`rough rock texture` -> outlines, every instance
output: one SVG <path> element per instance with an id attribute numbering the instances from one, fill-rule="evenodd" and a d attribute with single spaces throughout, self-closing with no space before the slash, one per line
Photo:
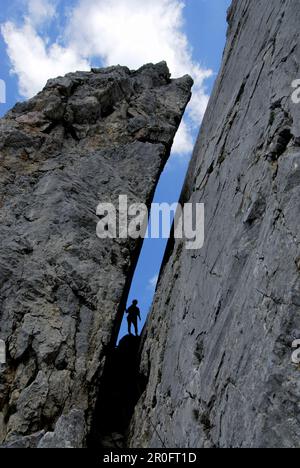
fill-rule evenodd
<path id="1" fill-rule="evenodd" d="M 171 145 L 190 95 L 192 80 L 188 76 L 172 81 L 166 64 L 147 65 L 135 72 L 121 66 L 74 73 L 48 82 L 44 90 L 30 101 L 19 104 L 0 122 L 0 216 L 0 338 L 7 343 L 7 363 L 0 373 L 0 445 L 21 447 L 80 447 L 85 445 L 90 428 L 106 354 L 114 342 L 124 307 L 124 303 L 141 245 L 139 240 L 100 240 L 96 235 L 96 207 L 101 202 L 116 202 L 120 194 L 128 195 L 130 201 L 150 203 L 160 173 L 169 155 Z"/>
<path id="2" fill-rule="evenodd" d="M 299 447 L 300 433 L 299 403 L 300 399 L 300 371 L 291 361 L 293 339 L 300 338 L 300 253 L 299 249 L 300 187 L 300 105 L 293 104 L 291 82 L 300 77 L 300 41 L 299 37 L 300 5 L 299 0 L 234 0 L 228 14 L 229 28 L 223 63 L 198 140 L 181 201 L 204 202 L 206 210 L 206 240 L 202 251 L 187 251 L 181 241 L 170 243 L 152 311 L 145 332 L 140 372 L 149 378 L 147 389 L 137 406 L 131 428 L 130 446 L 138 447 Z"/>

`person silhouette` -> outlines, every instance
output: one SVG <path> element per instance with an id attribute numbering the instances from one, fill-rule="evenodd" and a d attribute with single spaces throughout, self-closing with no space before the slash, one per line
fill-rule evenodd
<path id="1" fill-rule="evenodd" d="M 128 331 L 129 335 L 132 335 L 131 330 L 131 326 L 133 325 L 134 327 L 136 336 L 138 336 L 138 319 L 141 320 L 140 310 L 137 306 L 138 302 L 137 300 L 133 300 L 132 305 L 125 311 L 128 315 L 127 319 L 128 323 Z"/>

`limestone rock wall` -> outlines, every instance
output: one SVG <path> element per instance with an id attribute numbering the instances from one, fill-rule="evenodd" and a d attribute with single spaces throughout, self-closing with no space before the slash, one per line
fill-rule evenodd
<path id="1" fill-rule="evenodd" d="M 48 82 L 44 90 L 28 102 L 17 104 L 0 123 L 0 338 L 6 342 L 7 360 L 0 373 L 0 445 L 11 447 L 83 447 L 89 432 L 107 353 L 116 338 L 130 283 L 141 245 L 139 241 L 98 239 L 96 235 L 96 207 L 101 202 L 117 202 L 119 194 L 128 195 L 129 200 L 150 204 L 158 178 L 168 157 L 173 140 L 190 96 L 192 81 L 189 76 L 172 81 L 166 63 L 147 65 L 135 72 L 121 66 L 71 74 Z"/>
<path id="2" fill-rule="evenodd" d="M 292 81 L 300 78 L 300 41 L 299 37 L 300 5 L 299 0 L 234 0 L 228 14 L 229 29 L 222 67 L 199 135 L 181 201 L 204 202 L 206 211 L 205 244 L 201 251 L 187 251 L 181 241 L 170 242 L 151 314 L 144 333 L 140 371 L 148 378 L 147 388 L 136 409 L 131 428 L 129 442 L 132 447 L 299 447 L 300 432 L 299 417 L 300 379 L 299 368 L 291 363 L 292 341 L 300 338 L 300 252 L 299 248 L 300 188 L 300 107 L 291 101 Z"/>

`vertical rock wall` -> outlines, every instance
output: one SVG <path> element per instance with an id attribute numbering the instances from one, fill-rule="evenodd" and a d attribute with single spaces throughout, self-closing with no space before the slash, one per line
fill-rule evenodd
<path id="1" fill-rule="evenodd" d="M 168 157 L 172 143 L 190 95 L 192 80 L 188 77 L 171 81 L 166 63 L 145 66 L 135 72 L 122 66 L 75 73 L 48 82 L 44 90 L 28 102 L 18 104 L 0 123 L 0 338 L 6 342 L 7 360 L 0 373 L 0 444 L 13 447 L 83 447 L 89 432 L 106 355 L 115 340 L 141 243 L 133 240 L 99 240 L 96 235 L 96 207 L 101 202 L 117 202 L 119 195 L 128 195 L 129 201 L 150 204 L 158 178 Z"/>
<path id="2" fill-rule="evenodd" d="M 152 311 L 144 333 L 141 363 L 141 371 L 148 380 L 148 386 L 136 409 L 132 423 L 129 443 L 135 447 L 298 447 L 300 436 L 299 412 L 300 384 L 299 368 L 291 363 L 292 341 L 300 338 L 300 237 L 299 230 L 300 208 L 300 106 L 291 101 L 293 79 L 300 79 L 300 41 L 299 37 L 300 5 L 299 0 L 234 0 L 228 14 L 229 29 L 222 67 L 204 120 L 182 196 L 182 202 L 204 202 L 206 211 L 205 244 L 201 251 L 187 251 L 181 241 L 170 242 Z"/>

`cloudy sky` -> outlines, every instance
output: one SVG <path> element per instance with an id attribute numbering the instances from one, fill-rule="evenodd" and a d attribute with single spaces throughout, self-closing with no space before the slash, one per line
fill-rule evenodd
<path id="1" fill-rule="evenodd" d="M 149 62 L 167 61 L 174 78 L 189 73 L 194 79 L 193 97 L 174 143 L 172 157 L 158 187 L 156 201 L 172 202 L 177 201 L 193 146 L 220 63 L 225 40 L 226 26 L 226 12 L 231 0 L 1 0 L 0 79 L 5 80 L 7 89 L 7 103 L 0 105 L 0 115 L 4 114 L 15 102 L 32 96 L 42 89 L 48 79 L 76 70 L 88 70 L 93 66 L 125 65 L 133 69 Z M 144 317 L 148 310 L 156 283 L 157 274 L 165 246 L 165 241 L 146 241 L 135 278 L 130 299 L 134 296 L 139 298 Z"/>

